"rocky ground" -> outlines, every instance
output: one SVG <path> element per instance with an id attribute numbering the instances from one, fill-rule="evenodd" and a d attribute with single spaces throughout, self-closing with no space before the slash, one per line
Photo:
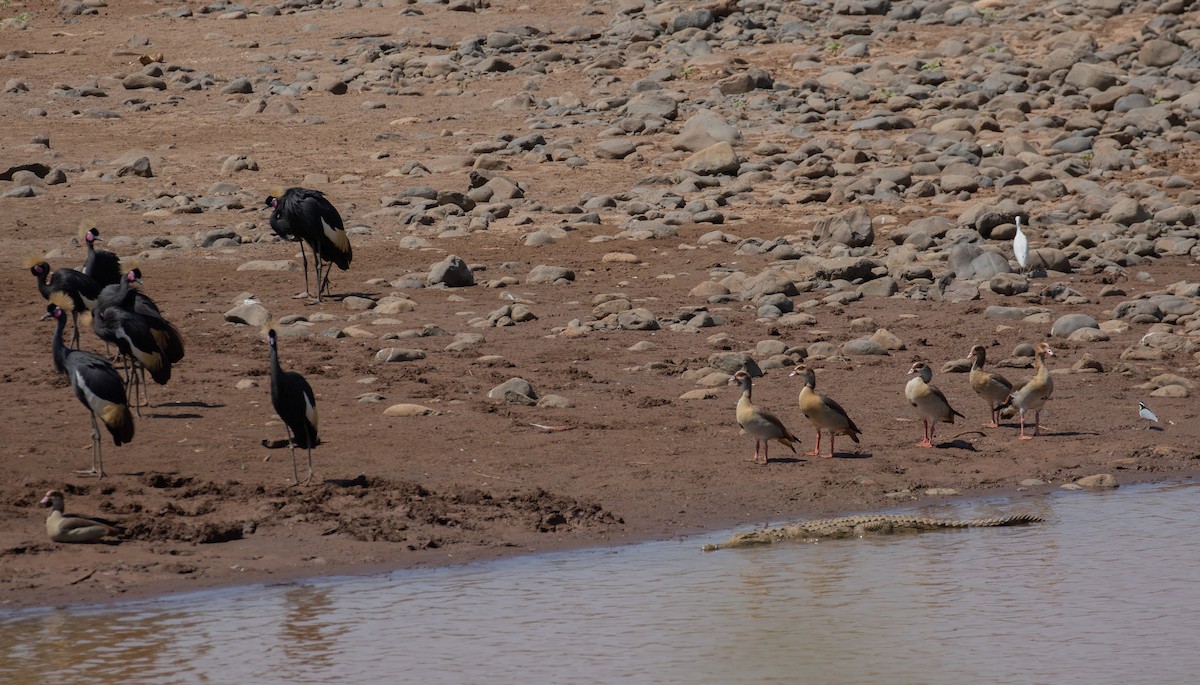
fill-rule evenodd
<path id="1" fill-rule="evenodd" d="M 1200 10 L 1191 1 L 738 2 L 532 1 L 202 3 L 7 2 L 1 11 L 0 204 L 5 213 L 0 275 L 12 305 L 0 311 L 10 365 L 4 372 L 0 449 L 0 606 L 60 603 L 684 535 L 726 526 L 901 507 L 949 498 L 1076 486 L 1077 479 L 1108 474 L 1120 483 L 1196 475 L 1195 389 L 1200 338 L 1196 164 L 1200 135 Z M 97 225 L 108 249 L 141 265 L 145 288 L 186 337 L 186 356 L 137 417 L 133 443 L 117 448 L 105 437 L 105 480 L 73 475 L 92 459 L 87 414 L 50 362 L 51 323 L 24 260 L 33 253 L 57 268 L 83 264 L 79 226 Z M 297 247 L 272 235 L 262 203 L 271 188 L 297 185 L 324 190 L 345 216 L 355 251 L 351 270 L 332 274 L 334 297 L 319 304 L 293 297 L 304 286 Z M 1015 422 L 987 430 L 987 408 L 966 383 L 968 349 L 985 344 L 991 364 L 1014 380 L 1029 373 L 1031 342 L 1052 344 L 1055 387 L 1038 439 L 1018 442 Z M 271 410 L 262 322 L 279 322 L 281 361 L 314 385 L 321 417 L 315 484 L 294 488 L 281 424 Z M 839 441 L 838 459 L 803 457 L 815 435 L 799 411 L 790 368 L 803 359 L 864 431 L 862 445 Z M 738 432 L 729 375 L 743 367 L 757 374 L 754 397 L 804 439 L 798 456 L 776 445 L 767 467 L 747 463 L 754 441 Z M 38 501 L 50 487 L 66 491 L 68 510 L 120 520 L 126 533 L 113 545 L 63 546 L 47 540 Z M 912 360 L 929 359 L 938 384 L 966 419 L 940 429 L 936 449 L 919 449 L 920 422 L 902 394 Z M 1033 247 L 1027 276 L 1011 258 L 1018 217 Z M 1163 421 L 1150 430 L 1138 419 L 1137 401 L 1147 401 Z M 103 353 L 101 341 L 85 330 L 83 348 Z"/>

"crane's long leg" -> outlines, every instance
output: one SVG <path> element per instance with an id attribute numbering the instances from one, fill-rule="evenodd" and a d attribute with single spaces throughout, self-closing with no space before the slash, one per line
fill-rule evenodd
<path id="1" fill-rule="evenodd" d="M 304 242 L 300 240 L 300 247 L 302 255 L 302 260 L 305 282 L 305 297 L 311 297 L 308 275 L 307 257 L 304 248 Z"/>
<path id="2" fill-rule="evenodd" d="M 312 442 L 310 439 L 309 446 L 307 449 L 308 467 L 308 474 L 304 482 L 307 485 L 312 479 L 313 475 L 312 452 Z"/>
<path id="3" fill-rule="evenodd" d="M 327 271 L 323 271 L 323 264 L 328 269 L 328 263 L 323 261 L 318 251 L 314 248 L 313 250 L 316 267 L 316 281 L 318 286 L 317 299 L 318 303 L 322 301 L 322 291 L 324 287 L 322 279 L 323 274 L 324 274 L 326 282 L 328 277 Z"/>
<path id="4" fill-rule="evenodd" d="M 103 477 L 100 432 L 96 416 L 94 413 L 90 413 L 92 423 L 93 461 L 93 467 L 89 470 L 79 470 L 75 473 L 82 475 L 89 475 L 98 477 Z"/>
<path id="5" fill-rule="evenodd" d="M 330 286 L 329 276 L 332 269 L 328 262 L 326 262 L 325 267 L 324 273 L 323 284 L 322 288 L 327 291 L 329 290 Z"/>
<path id="6" fill-rule="evenodd" d="M 148 396 L 148 389 L 149 385 L 146 380 L 146 368 L 144 364 L 139 364 L 136 368 L 140 369 L 140 377 L 139 386 L 141 390 L 141 399 L 144 399 L 145 406 L 150 407 L 150 404 Z M 139 416 L 141 416 L 139 411 Z"/>
<path id="7" fill-rule="evenodd" d="M 78 321 L 78 313 L 72 309 L 72 321 L 73 325 L 72 346 L 75 349 L 80 349 L 80 335 Z"/>
<path id="8" fill-rule="evenodd" d="M 293 465 L 295 483 L 299 485 L 298 468 L 295 453 L 295 446 L 292 433 L 290 428 L 285 422 L 285 430 L 287 434 L 288 443 L 291 454 Z"/>

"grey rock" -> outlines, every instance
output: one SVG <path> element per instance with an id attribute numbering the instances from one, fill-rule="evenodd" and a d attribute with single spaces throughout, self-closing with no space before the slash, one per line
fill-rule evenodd
<path id="1" fill-rule="evenodd" d="M 1011 273 L 1002 273 L 995 276 L 989 281 L 988 286 L 993 292 L 1000 295 L 1009 296 L 1020 294 L 1027 292 L 1029 288 L 1029 280 L 1022 275 Z"/>
<path id="2" fill-rule="evenodd" d="M 729 124 L 719 115 L 707 110 L 702 110 L 687 120 L 684 124 L 679 134 L 672 140 L 671 145 L 673 149 L 697 152 L 720 142 L 725 142 L 731 145 L 739 145 L 742 140 L 742 134 L 737 128 Z"/>
<path id="3" fill-rule="evenodd" d="M 730 375 L 744 369 L 753 377 L 763 376 L 763 372 L 751 355 L 743 352 L 719 352 L 709 356 L 707 360 L 708 365 Z"/>
<path id="4" fill-rule="evenodd" d="M 525 282 L 529 284 L 570 282 L 575 280 L 575 272 L 564 267 L 540 265 L 533 268 L 526 277 Z"/>
<path id="5" fill-rule="evenodd" d="M 246 94 L 253 93 L 253 86 L 247 78 L 243 77 L 236 77 L 219 90 L 223 94 Z"/>
<path id="6" fill-rule="evenodd" d="M 1079 329 L 1087 328 L 1098 329 L 1100 324 L 1089 315 L 1081 313 L 1065 314 L 1058 318 L 1053 324 L 1051 328 L 1051 336 L 1058 337 L 1066 338 Z"/>
<path id="7" fill-rule="evenodd" d="M 627 330 L 658 330 L 660 327 L 656 317 L 650 310 L 643 308 L 637 308 L 617 313 L 617 321 L 619 328 Z"/>
<path id="8" fill-rule="evenodd" d="M 714 21 L 713 13 L 708 8 L 705 8 L 682 12 L 672 17 L 667 26 L 668 33 L 675 33 L 688 28 L 705 29 L 709 27 Z"/>
<path id="9" fill-rule="evenodd" d="M 377 362 L 399 362 L 416 361 L 426 358 L 425 352 L 419 349 L 401 348 L 390 347 L 381 349 L 376 353 L 375 358 Z"/>
<path id="10" fill-rule="evenodd" d="M 263 305 L 256 303 L 244 303 L 224 313 L 224 320 L 231 323 L 260 327 L 267 323 L 271 318 L 270 313 Z"/>
<path id="11" fill-rule="evenodd" d="M 538 397 L 532 385 L 527 381 L 518 377 L 514 377 L 492 388 L 487 395 L 489 399 L 494 399 L 507 400 L 507 396 L 511 393 L 536 401 Z"/>
<path id="12" fill-rule="evenodd" d="M 301 271 L 301 265 L 291 260 L 253 260 L 237 266 L 237 271 Z"/>
<path id="13" fill-rule="evenodd" d="M 885 356 L 889 354 L 887 350 L 880 344 L 871 338 L 865 337 L 848 341 L 842 344 L 841 349 L 842 354 L 856 356 Z"/>
<path id="14" fill-rule="evenodd" d="M 1028 263 L 1028 268 L 1032 269 L 1068 273 L 1072 271 L 1070 260 L 1066 252 L 1056 248 L 1038 248 L 1030 251 Z"/>
<path id="15" fill-rule="evenodd" d="M 447 287 L 467 287 L 475 285 L 475 277 L 470 267 L 458 255 L 450 255 L 443 260 L 433 265 L 429 271 L 428 282 L 432 285 L 443 285 Z"/>
<path id="16" fill-rule="evenodd" d="M 1117 84 L 1117 77 L 1113 70 L 1104 66 L 1082 62 L 1076 62 L 1069 71 L 1065 79 L 1066 84 L 1082 89 L 1093 88 L 1103 91 Z"/>
<path id="17" fill-rule="evenodd" d="M 596 157 L 600 159 L 622 159 L 636 152 L 637 148 L 636 144 L 626 139 L 620 138 L 602 140 L 596 144 L 595 151 Z"/>
<path id="18" fill-rule="evenodd" d="M 739 167 L 739 162 L 736 152 L 728 142 L 719 142 L 689 156 L 682 165 L 685 170 L 701 175 L 711 175 L 730 174 L 737 171 Z"/>
<path id="19" fill-rule="evenodd" d="M 632 117 L 644 117 L 651 116 L 673 121 L 678 113 L 678 105 L 675 100 L 664 95 L 653 93 L 643 93 L 631 99 L 625 106 L 625 115 Z"/>
<path id="20" fill-rule="evenodd" d="M 849 247 L 864 247 L 872 245 L 875 239 L 875 234 L 870 216 L 864 207 L 856 206 L 839 214 L 819 220 L 813 228 L 813 238 L 819 245 L 828 241 L 845 245 Z"/>
<path id="21" fill-rule="evenodd" d="M 1144 65 L 1152 67 L 1164 67 L 1174 65 L 1183 55 L 1183 48 L 1169 41 L 1158 39 L 1152 39 L 1144 42 L 1138 53 L 1138 58 Z"/>
<path id="22" fill-rule="evenodd" d="M 125 89 L 132 90 L 147 88 L 158 90 L 165 90 L 167 86 L 166 82 L 162 79 L 139 72 L 127 75 L 122 81 L 122 85 Z"/>

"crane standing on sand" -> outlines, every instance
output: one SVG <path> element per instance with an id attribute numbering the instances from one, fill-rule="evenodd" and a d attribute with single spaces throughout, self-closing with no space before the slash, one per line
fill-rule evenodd
<path id="1" fill-rule="evenodd" d="M 318 417 L 314 392 L 303 376 L 295 372 L 282 370 L 278 358 L 276 330 L 269 328 L 267 334 L 269 349 L 270 380 L 272 403 L 277 414 L 284 423 L 287 431 L 289 447 L 291 451 L 295 481 L 300 484 L 295 453 L 296 446 L 307 449 L 308 458 L 308 476 L 303 482 L 308 483 L 313 477 L 312 450 L 318 443 Z"/>
<path id="2" fill-rule="evenodd" d="M 51 302 L 43 319 L 53 318 L 58 321 L 52 342 L 53 356 L 56 369 L 67 376 L 78 400 L 89 409 L 93 427 L 93 468 L 79 473 L 104 477 L 98 417 L 103 422 L 110 433 L 116 446 L 130 442 L 134 436 L 134 420 L 128 406 L 125 387 L 118 373 L 107 360 L 93 353 L 65 348 L 62 338 L 66 322 L 63 306 L 70 306 L 70 299 L 63 294 L 57 293 L 51 296 Z"/>
<path id="3" fill-rule="evenodd" d="M 305 296 L 311 297 L 308 281 L 308 267 L 303 245 L 307 243 L 314 253 L 317 287 L 316 299 L 320 303 L 323 292 L 329 288 L 329 263 L 335 264 L 342 270 L 348 270 L 352 259 L 352 248 L 339 213 L 321 191 L 295 187 L 286 190 L 274 189 L 268 196 L 265 203 L 271 210 L 270 224 L 273 231 L 282 238 L 293 241 L 300 241 L 306 287 Z"/>

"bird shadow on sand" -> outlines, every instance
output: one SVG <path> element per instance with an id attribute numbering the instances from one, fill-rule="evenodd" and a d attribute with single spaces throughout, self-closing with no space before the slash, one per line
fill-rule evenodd
<path id="1" fill-rule="evenodd" d="M 963 439 L 956 439 L 949 441 L 935 444 L 934 447 L 938 449 L 951 449 L 949 448 L 968 450 L 966 451 L 976 452 L 978 451 L 973 444 Z"/>
<path id="2" fill-rule="evenodd" d="M 147 409 L 199 408 L 222 408 L 226 406 L 225 404 L 212 404 L 200 401 L 178 401 L 148 406 Z M 196 419 L 203 418 L 202 414 L 190 412 L 174 413 L 167 413 L 160 411 L 151 413 L 147 413 L 146 416 L 152 418 L 181 419 Z"/>
<path id="3" fill-rule="evenodd" d="M 831 458 L 838 459 L 866 459 L 873 458 L 873 454 L 864 452 L 856 453 L 847 453 L 844 452 L 840 453 L 834 453 Z M 823 458 L 827 458 L 825 457 L 818 457 L 818 459 Z"/>
<path id="4" fill-rule="evenodd" d="M 359 297 L 373 300 L 379 297 L 379 293 L 355 292 L 344 292 L 342 293 L 330 293 L 322 294 L 321 298 L 323 302 L 327 301 L 340 302 L 349 297 Z M 317 298 L 308 295 L 308 304 L 318 304 Z M 294 299 L 303 299 L 307 296 L 303 294 L 297 294 Z"/>
<path id="5" fill-rule="evenodd" d="M 809 461 L 808 459 L 802 457 L 795 456 L 791 457 L 773 457 L 769 458 L 768 463 L 803 463 Z"/>
<path id="6" fill-rule="evenodd" d="M 1090 436 L 1100 436 L 1100 432 L 1090 431 L 1048 431 L 1043 429 L 1037 437 L 1067 437 Z"/>

